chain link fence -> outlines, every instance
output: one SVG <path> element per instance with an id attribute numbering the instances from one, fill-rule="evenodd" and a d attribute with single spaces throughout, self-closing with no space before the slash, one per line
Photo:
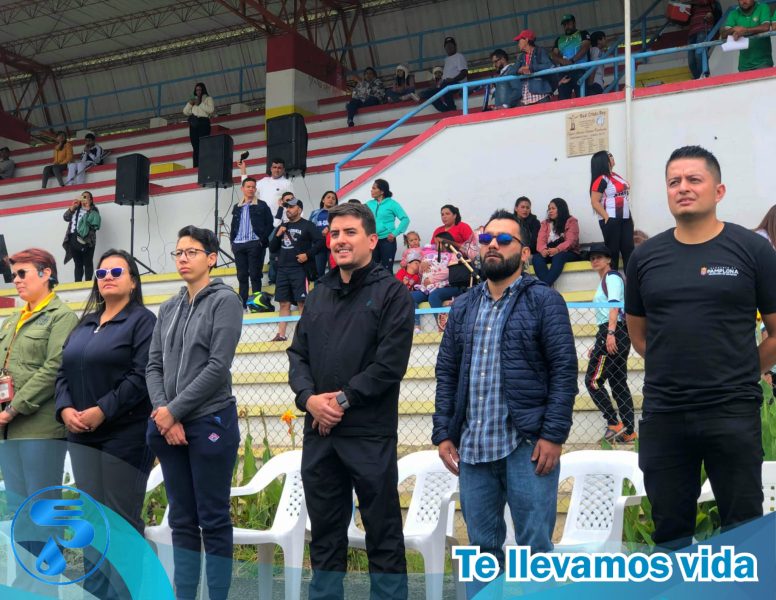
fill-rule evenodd
<path id="1" fill-rule="evenodd" d="M 245 320 L 240 344 L 232 368 L 233 388 L 237 398 L 243 436 L 250 434 L 255 445 L 259 445 L 265 437 L 274 452 L 301 446 L 302 419 L 290 419 L 287 411 L 298 417 L 302 416 L 294 404 L 294 396 L 288 384 L 288 362 L 286 350 L 290 342 L 272 342 L 280 318 L 257 318 Z M 623 356 L 624 330 L 616 336 L 621 356 L 612 355 L 600 347 L 605 341 L 599 339 L 599 352 L 593 354 L 593 366 L 588 377 L 589 353 L 594 349 L 599 328 L 596 319 L 596 308 L 607 312 L 613 304 L 568 303 L 578 361 L 578 394 L 575 400 L 572 429 L 564 450 L 599 449 L 608 424 L 594 399 L 597 395 L 603 405 L 608 401 L 613 411 L 617 408 L 611 389 L 613 384 L 621 398 L 624 393 L 620 382 L 625 382 L 634 404 L 636 422 L 641 411 L 644 362 L 632 349 L 627 357 Z M 402 383 L 399 404 L 399 455 L 434 447 L 430 443 L 435 394 L 435 367 L 438 348 L 442 335 L 437 326 L 436 313 L 449 309 L 420 309 L 422 332 L 415 335 L 408 370 Z M 289 341 L 293 338 L 294 326 L 299 317 L 287 317 Z M 624 440 L 614 438 L 613 443 L 627 447 Z M 619 411 L 611 413 L 621 419 Z M 606 382 L 600 379 L 602 375 L 609 378 Z"/>

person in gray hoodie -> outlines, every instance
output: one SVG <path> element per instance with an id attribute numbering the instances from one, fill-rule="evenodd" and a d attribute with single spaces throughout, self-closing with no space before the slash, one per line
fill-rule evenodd
<path id="1" fill-rule="evenodd" d="M 232 392 L 230 368 L 241 332 L 243 309 L 240 297 L 219 279 L 210 279 L 210 271 L 217 262 L 218 241 L 213 232 L 188 225 L 180 230 L 174 255 L 177 270 L 186 284 L 179 293 L 161 305 L 151 340 L 147 370 L 147 385 L 153 409 L 146 434 L 148 445 L 160 460 L 169 502 L 169 523 L 172 530 L 175 593 L 178 600 L 195 599 L 197 595 L 203 542 L 207 558 L 206 569 L 209 595 L 212 600 L 226 600 L 231 582 L 233 534 L 230 512 L 230 485 L 240 439 L 235 397 Z"/>

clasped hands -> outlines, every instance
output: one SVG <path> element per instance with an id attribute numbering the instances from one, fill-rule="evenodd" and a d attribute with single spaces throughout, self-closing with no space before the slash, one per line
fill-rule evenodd
<path id="1" fill-rule="evenodd" d="M 151 413 L 151 417 L 160 433 L 165 439 L 169 445 L 188 445 L 184 429 L 181 423 L 177 421 L 174 416 L 170 413 L 167 407 L 163 406 L 156 409 Z"/>
<path id="2" fill-rule="evenodd" d="M 327 436 L 331 431 L 341 420 L 344 414 L 344 410 L 337 401 L 337 396 L 340 392 L 338 391 L 313 395 L 308 398 L 306 405 L 306 409 L 313 417 L 312 427 L 317 430 L 321 436 Z"/>
<path id="3" fill-rule="evenodd" d="M 71 433 L 78 434 L 94 431 L 105 421 L 105 415 L 99 406 L 94 406 L 82 411 L 78 411 L 73 407 L 64 408 L 61 412 L 62 420 L 66 427 Z"/>

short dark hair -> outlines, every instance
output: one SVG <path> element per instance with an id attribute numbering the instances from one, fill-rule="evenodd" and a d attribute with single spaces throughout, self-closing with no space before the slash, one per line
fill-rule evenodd
<path id="1" fill-rule="evenodd" d="M 94 133 L 87 133 L 84 137 L 86 138 L 84 139 L 89 139 L 94 140 L 96 137 Z"/>
<path id="2" fill-rule="evenodd" d="M 347 216 L 352 216 L 360 219 L 363 227 L 367 235 L 371 235 L 376 233 L 376 225 L 374 216 L 371 210 L 366 205 L 359 203 L 357 204 L 349 201 L 346 203 L 338 205 L 329 210 L 328 221 L 331 226 L 336 217 Z"/>
<path id="3" fill-rule="evenodd" d="M 372 72 L 375 77 L 377 77 L 377 73 L 375 69 L 371 66 L 369 66 L 364 69 L 364 74 L 365 74 L 370 71 Z"/>
<path id="4" fill-rule="evenodd" d="M 362 204 L 362 202 L 358 199 L 352 198 L 347 201 L 347 203 L 356 204 Z"/>
<path id="5" fill-rule="evenodd" d="M 721 182 L 721 168 L 717 159 L 714 154 L 702 147 L 697 145 L 692 145 L 679 148 L 673 151 L 666 164 L 665 171 L 666 177 L 669 165 L 676 160 L 685 159 L 701 159 L 705 161 L 707 168 L 715 178 L 717 182 Z"/>
<path id="6" fill-rule="evenodd" d="M 501 48 L 494 50 L 490 55 L 490 59 L 496 58 L 508 60 L 508 56 L 507 53 L 502 49 Z"/>
<path id="7" fill-rule="evenodd" d="M 600 41 L 606 37 L 605 32 L 601 31 L 594 31 L 590 36 L 591 47 L 596 47 Z"/>
<path id="8" fill-rule="evenodd" d="M 291 198 L 295 197 L 293 192 L 287 191 L 282 193 L 280 199 L 281 201 L 288 196 L 293 197 Z"/>
<path id="9" fill-rule="evenodd" d="M 531 206 L 532 206 L 532 202 L 531 201 L 528 197 L 524 196 L 521 196 L 516 199 L 515 203 L 515 207 L 517 207 L 520 203 L 525 202 L 526 202 Z"/>
<path id="10" fill-rule="evenodd" d="M 0 151 L 5 151 L 10 152 L 10 149 L 6 146 L 2 147 L 0 147 Z"/>
<path id="11" fill-rule="evenodd" d="M 248 182 L 258 183 L 256 182 L 258 181 L 254 178 L 249 176 L 250 177 L 246 177 L 241 183 L 241 187 L 242 187 Z"/>
<path id="12" fill-rule="evenodd" d="M 494 220 L 509 220 L 515 222 L 518 227 L 520 241 L 523 246 L 529 246 L 528 240 L 530 239 L 524 226 L 514 213 L 504 209 L 498 209 L 491 215 L 485 225 L 485 227 Z"/>
<path id="13" fill-rule="evenodd" d="M 281 157 L 275 157 L 273 158 L 272 159 L 271 164 L 281 164 L 285 169 L 285 160 Z"/>
<path id="14" fill-rule="evenodd" d="M 178 233 L 178 239 L 185 237 L 191 237 L 202 245 L 204 250 L 209 254 L 214 253 L 218 253 L 219 249 L 219 243 L 217 237 L 211 230 L 197 227 L 193 225 L 189 225 L 182 228 Z"/>

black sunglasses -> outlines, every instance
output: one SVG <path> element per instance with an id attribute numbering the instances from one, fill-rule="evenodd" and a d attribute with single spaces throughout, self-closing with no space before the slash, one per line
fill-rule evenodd
<path id="1" fill-rule="evenodd" d="M 494 238 L 499 246 L 506 246 L 512 243 L 513 240 L 522 244 L 520 239 L 508 233 L 500 233 L 496 234 L 486 233 L 481 233 L 479 236 L 479 243 L 482 245 L 489 245 Z"/>
<path id="2" fill-rule="evenodd" d="M 11 271 L 12 279 L 16 279 L 17 275 L 20 280 L 24 280 L 28 272 L 36 272 L 33 270 L 24 269 L 20 269 L 17 271 Z M 39 277 L 43 277 L 43 271 L 39 269 L 38 273 Z"/>
<path id="3" fill-rule="evenodd" d="M 115 267 L 110 269 L 106 269 L 100 268 L 95 270 L 95 275 L 96 279 L 101 280 L 105 278 L 109 272 L 113 279 L 119 278 L 123 273 L 125 269 L 122 267 Z"/>

